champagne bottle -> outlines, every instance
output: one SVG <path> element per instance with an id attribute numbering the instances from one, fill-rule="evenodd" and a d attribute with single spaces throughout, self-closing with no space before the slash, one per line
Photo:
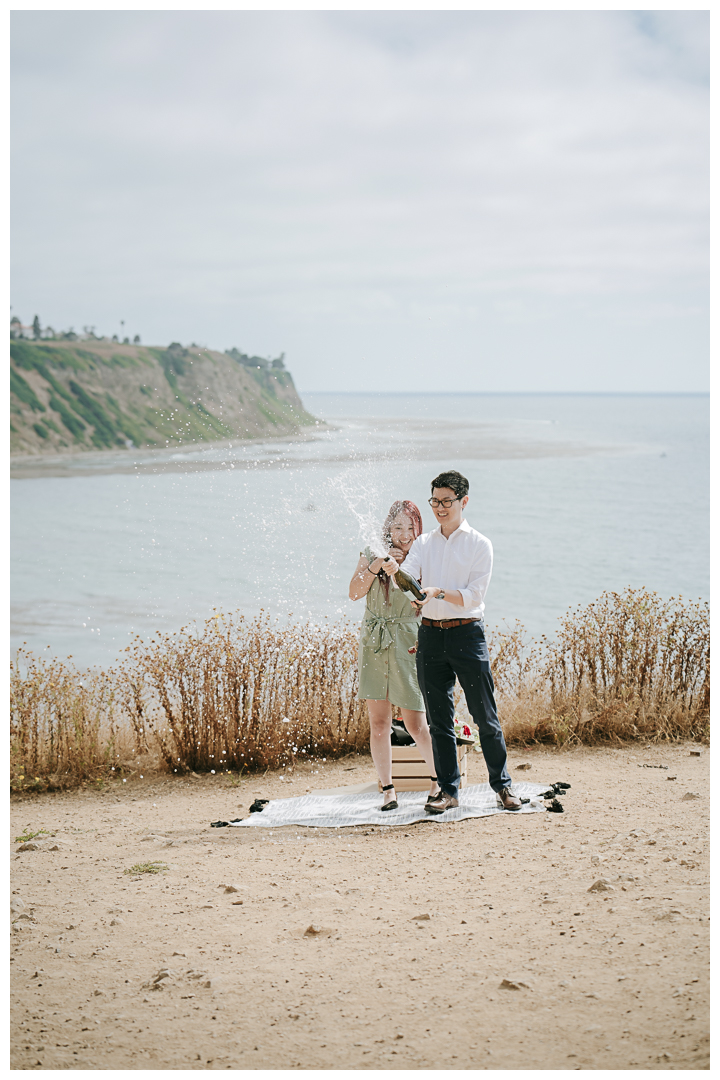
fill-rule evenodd
<path id="1" fill-rule="evenodd" d="M 420 585 L 415 578 L 400 567 L 394 576 L 395 583 L 404 591 L 411 594 L 418 600 L 423 601 L 426 599 L 426 595 L 422 590 Z"/>

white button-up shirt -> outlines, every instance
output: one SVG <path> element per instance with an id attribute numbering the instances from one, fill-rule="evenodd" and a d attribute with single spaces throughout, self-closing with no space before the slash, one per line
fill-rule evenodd
<path id="1" fill-rule="evenodd" d="M 446 591 L 459 590 L 463 598 L 463 607 L 444 600 L 431 599 L 422 609 L 422 616 L 436 620 L 466 618 L 484 618 L 484 598 L 491 578 L 493 559 L 493 549 L 489 539 L 475 530 L 463 519 L 459 527 L 446 540 L 441 531 L 441 527 L 417 537 L 402 565 L 403 569 L 427 586 L 436 586 Z"/>

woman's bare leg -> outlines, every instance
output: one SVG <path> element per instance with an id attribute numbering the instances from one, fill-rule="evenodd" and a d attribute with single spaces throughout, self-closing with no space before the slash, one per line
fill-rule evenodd
<path id="1" fill-rule="evenodd" d="M 389 701 L 368 699 L 366 702 L 370 721 L 370 745 L 371 753 L 381 785 L 384 787 L 392 783 L 392 755 L 390 739 L 391 729 L 392 708 Z M 383 791 L 384 804 L 396 798 L 395 790 Z"/>
<path id="2" fill-rule="evenodd" d="M 402 708 L 402 717 L 406 728 L 416 744 L 428 766 L 431 776 L 435 775 L 435 771 L 431 736 L 424 712 L 410 710 Z M 430 795 L 437 794 L 440 790 L 437 782 L 431 782 Z"/>

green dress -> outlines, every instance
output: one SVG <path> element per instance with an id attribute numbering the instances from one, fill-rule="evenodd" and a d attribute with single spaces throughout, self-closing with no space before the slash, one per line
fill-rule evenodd
<path id="1" fill-rule="evenodd" d="M 363 699 L 388 700 L 394 705 L 416 711 L 424 711 L 424 704 L 417 680 L 415 656 L 407 651 L 417 645 L 418 620 L 408 595 L 391 583 L 387 602 L 381 582 L 375 579 L 366 596 L 366 611 L 360 630 L 359 661 L 359 697 Z M 371 562 L 377 557 L 367 547 L 361 554 Z"/>

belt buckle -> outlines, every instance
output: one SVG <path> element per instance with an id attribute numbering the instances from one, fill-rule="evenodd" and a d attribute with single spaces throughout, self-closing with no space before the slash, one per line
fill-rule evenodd
<path id="1" fill-rule="evenodd" d="M 446 622 L 450 622 L 450 620 L 446 620 L 442 619 L 444 620 L 439 620 L 440 626 L 440 628 L 445 629 L 450 628 L 446 626 L 445 625 Z"/>

